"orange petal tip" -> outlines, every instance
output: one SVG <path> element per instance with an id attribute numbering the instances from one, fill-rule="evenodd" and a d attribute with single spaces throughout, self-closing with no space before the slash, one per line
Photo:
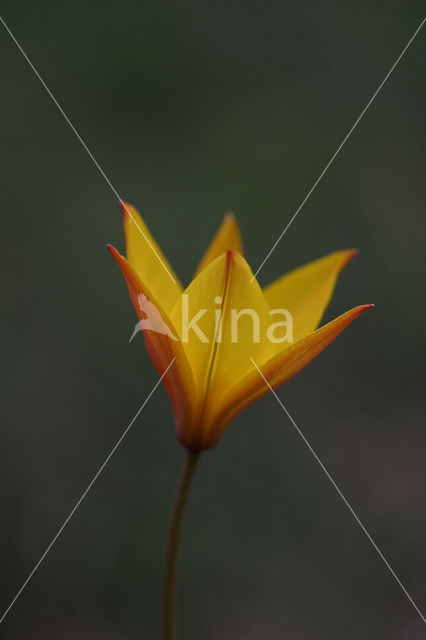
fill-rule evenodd
<path id="1" fill-rule="evenodd" d="M 345 259 L 342 264 L 340 270 L 340 272 L 345 268 L 350 261 L 360 253 L 359 249 L 355 248 L 350 249 L 346 250 L 346 255 Z"/>
<path id="2" fill-rule="evenodd" d="M 355 248 L 351 248 L 353 249 L 349 249 L 343 250 L 340 252 L 344 254 L 344 257 L 338 268 L 338 273 L 340 274 L 348 264 L 355 256 L 359 255 L 359 249 Z"/>
<path id="3" fill-rule="evenodd" d="M 128 210 L 130 206 L 128 203 L 123 200 L 120 199 L 119 203 L 122 211 L 123 217 L 129 216 L 129 210 Z"/>
<path id="4" fill-rule="evenodd" d="M 363 313 L 363 312 L 374 308 L 376 306 L 373 304 L 363 304 L 365 305 L 360 305 L 357 307 L 355 308 L 359 310 L 359 313 Z"/>
<path id="5" fill-rule="evenodd" d="M 107 248 L 108 250 L 114 258 L 117 262 L 117 260 L 120 256 L 119 252 L 118 251 L 113 245 L 109 244 L 107 244 Z"/>

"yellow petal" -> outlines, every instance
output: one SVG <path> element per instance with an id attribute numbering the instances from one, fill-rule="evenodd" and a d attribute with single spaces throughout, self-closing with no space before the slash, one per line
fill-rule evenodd
<path id="1" fill-rule="evenodd" d="M 356 255 L 357 251 L 352 249 L 335 252 L 299 268 L 287 274 L 264 289 L 264 295 L 271 309 L 278 308 L 285 308 L 293 315 L 293 333 L 294 341 L 297 341 L 310 333 L 317 328 L 331 297 L 339 274 L 349 261 Z"/>
<path id="2" fill-rule="evenodd" d="M 266 362 L 262 363 L 252 358 L 272 388 L 278 387 L 295 375 L 323 350 L 351 323 L 365 311 L 373 307 L 373 305 L 360 305 L 338 317 L 299 341 L 286 348 Z M 252 370 L 230 390 L 222 402 L 220 409 L 216 411 L 216 415 L 211 414 L 211 423 L 206 426 L 210 433 L 212 447 L 217 442 L 230 420 L 250 404 L 270 391 L 264 380 L 252 362 Z"/>
<path id="3" fill-rule="evenodd" d="M 264 362 L 277 352 L 277 345 L 265 339 L 266 332 L 270 324 L 269 310 L 257 281 L 251 282 L 253 275 L 249 266 L 240 254 L 228 251 L 205 268 L 186 290 L 174 309 L 171 318 L 184 346 L 197 388 L 199 404 L 196 432 L 191 439 L 192 448 L 208 446 L 208 434 L 204 429 L 211 406 L 218 407 L 229 388 L 235 385 L 236 381 L 248 374 L 252 368 L 250 356 L 257 361 Z"/>
<path id="4" fill-rule="evenodd" d="M 177 277 L 158 246 L 140 215 L 133 206 L 124 202 L 120 202 L 122 207 L 127 259 L 142 281 L 150 283 L 150 289 L 166 313 L 170 312 L 182 292 L 182 288 Z"/>
<path id="5" fill-rule="evenodd" d="M 115 248 L 108 246 L 110 251 L 124 275 L 132 301 L 138 315 L 143 332 L 147 349 L 160 376 L 162 376 L 174 358 L 173 364 L 164 376 L 163 381 L 169 394 L 174 411 L 178 436 L 181 440 L 193 419 L 195 389 L 192 374 L 183 348 L 176 331 L 167 315 L 130 264 Z"/>
<path id="6" fill-rule="evenodd" d="M 233 214 L 231 213 L 226 214 L 222 223 L 205 253 L 198 267 L 194 277 L 200 273 L 204 268 L 218 257 L 227 251 L 230 250 L 243 254 L 241 236 L 238 225 Z"/>

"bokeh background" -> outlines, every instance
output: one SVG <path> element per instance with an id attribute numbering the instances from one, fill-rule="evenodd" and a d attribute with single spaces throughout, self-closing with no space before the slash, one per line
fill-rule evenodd
<path id="1" fill-rule="evenodd" d="M 248 260 L 256 269 L 424 16 L 423 2 L 299 2 L 220 0 L 213 2 L 4 2 L 1 13 L 121 195 L 138 207 L 185 284 L 227 209 L 235 212 L 242 227 Z M 120 211 L 115 197 L 3 28 L 0 32 L 1 85 L 2 357 L 0 456 L 1 525 L 0 530 L 1 606 L 4 610 L 157 380 L 141 338 L 127 344 L 136 320 L 122 277 L 105 248 L 108 241 L 123 249 Z M 376 302 L 376 310 L 362 317 L 305 370 L 279 391 L 280 397 L 421 609 L 426 603 L 425 561 L 424 300 L 425 191 L 424 84 L 425 35 L 422 31 L 260 274 L 263 285 L 292 268 L 339 248 L 356 246 L 362 251 L 342 275 L 325 320 L 359 303 Z M 203 457 L 189 505 L 182 547 L 180 606 L 182 640 L 357 639 L 417 640 L 424 637 L 424 624 L 274 399 L 269 396 L 236 418 L 217 449 Z M 183 453 L 175 442 L 170 405 L 162 388 L 157 391 L 2 625 L 3 639 L 124 640 L 159 638 L 162 556 L 171 501 Z"/>

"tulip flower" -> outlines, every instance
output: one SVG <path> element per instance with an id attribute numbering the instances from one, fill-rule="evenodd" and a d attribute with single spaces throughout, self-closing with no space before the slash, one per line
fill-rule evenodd
<path id="1" fill-rule="evenodd" d="M 357 252 L 353 250 L 338 251 L 293 271 L 269 285 L 262 291 L 243 255 L 240 233 L 234 217 L 228 214 L 201 261 L 194 278 L 185 291 L 139 214 L 131 205 L 122 203 L 127 259 L 120 255 L 115 248 L 110 249 L 124 276 L 143 331 L 148 351 L 159 374 L 163 374 L 174 357 L 174 362 L 163 379 L 173 406 L 177 436 L 182 445 L 193 451 L 208 449 L 216 445 L 232 418 L 254 401 L 267 393 L 268 389 L 252 362 L 251 357 L 274 389 L 281 385 L 303 368 L 331 342 L 356 318 L 372 305 L 357 306 L 319 329 L 317 328 L 332 294 L 338 275 Z M 279 326 L 273 333 L 273 324 L 288 325 L 282 318 L 277 324 L 269 313 L 276 308 L 286 309 L 293 324 L 292 342 L 276 342 Z M 232 341 L 232 316 L 239 333 Z M 260 336 L 253 336 L 257 327 Z"/>
<path id="2" fill-rule="evenodd" d="M 109 248 L 123 274 L 144 335 L 146 346 L 153 362 L 165 385 L 174 410 L 176 434 L 179 441 L 189 452 L 177 495 L 170 533 L 166 565 L 164 640 L 174 639 L 174 583 L 176 579 L 177 550 L 180 526 L 192 476 L 200 452 L 216 445 L 233 417 L 270 390 L 265 379 L 274 389 L 298 373 L 352 322 L 372 305 L 357 306 L 324 325 L 318 328 L 340 273 L 357 252 L 353 250 L 337 251 L 295 270 L 280 278 L 262 290 L 243 256 L 241 237 L 234 216 L 227 215 L 196 270 L 194 278 L 185 290 L 137 211 L 130 204 L 122 203 L 127 260 L 114 247 Z"/>

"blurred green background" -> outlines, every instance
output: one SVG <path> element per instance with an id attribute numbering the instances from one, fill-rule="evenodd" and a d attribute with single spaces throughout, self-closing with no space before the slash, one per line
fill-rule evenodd
<path id="1" fill-rule="evenodd" d="M 122 197 L 138 208 L 185 284 L 227 209 L 235 212 L 243 231 L 247 259 L 256 269 L 423 18 L 423 2 L 224 2 L 4 2 L 2 15 Z M 0 103 L 2 230 L 2 389 L 0 445 L 1 526 L 0 530 L 1 606 L 4 610 L 157 380 L 141 338 L 127 344 L 136 320 L 122 277 L 105 248 L 108 241 L 123 249 L 121 214 L 115 197 L 3 28 L 0 35 L 2 97 Z M 425 566 L 424 297 L 425 194 L 424 83 L 425 35 L 421 32 L 260 274 L 264 285 L 287 270 L 337 249 L 355 246 L 362 251 L 343 274 L 325 320 L 359 303 L 376 302 L 376 310 L 362 317 L 306 369 L 279 391 L 280 397 L 418 605 L 424 610 L 426 598 Z M 217 449 L 204 456 L 190 501 L 182 548 L 180 613 L 182 640 L 354 639 L 365 638 L 417 640 L 425 636 L 422 621 L 274 399 L 269 396 L 236 418 Z M 170 405 L 162 388 L 157 391 L 2 625 L 1 636 L 7 639 L 109 640 L 159 637 L 162 558 L 171 500 L 184 451 L 175 443 Z"/>

